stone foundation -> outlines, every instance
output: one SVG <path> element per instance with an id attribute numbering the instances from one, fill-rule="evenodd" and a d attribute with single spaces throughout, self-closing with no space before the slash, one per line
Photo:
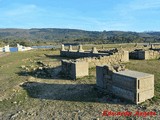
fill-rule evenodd
<path id="1" fill-rule="evenodd" d="M 63 60 L 61 61 L 62 67 L 62 71 L 63 75 L 67 78 L 73 79 L 74 80 L 81 77 L 87 76 L 89 75 L 88 66 L 88 62 L 82 61 L 75 61 Z"/>
<path id="2" fill-rule="evenodd" d="M 118 64 L 124 62 L 128 62 L 129 60 L 129 56 L 128 51 L 121 51 L 119 52 L 112 54 L 114 55 L 104 56 L 92 57 L 88 57 L 76 59 L 77 60 L 81 61 L 85 61 L 89 63 L 89 67 L 94 67 L 98 65 L 114 64 Z"/>
<path id="3" fill-rule="evenodd" d="M 91 51 L 92 52 L 78 52 L 81 50 L 75 50 L 69 51 L 71 50 L 65 50 L 63 45 L 62 44 L 62 48 L 60 52 L 60 55 L 64 57 L 74 58 L 78 58 L 76 60 L 80 61 L 84 61 L 89 63 L 89 67 L 95 67 L 97 65 L 114 64 L 124 62 L 128 62 L 129 60 L 129 55 L 128 51 L 120 50 L 115 49 L 107 51 L 103 53 L 102 53 L 103 51 L 100 52 L 100 53 L 96 50 L 95 46 Z M 83 50 L 81 45 L 81 47 L 78 48 L 82 50 Z"/>
<path id="4" fill-rule="evenodd" d="M 152 59 L 156 59 L 160 58 L 160 52 L 152 50 L 145 50 L 147 51 L 141 50 L 136 50 L 129 53 L 129 58 L 133 59 L 146 60 Z"/>
<path id="5" fill-rule="evenodd" d="M 125 70 L 124 66 L 119 65 L 115 66 L 111 66 L 107 65 L 108 66 L 96 66 L 96 84 L 98 89 L 104 92 L 110 93 L 120 97 L 123 98 L 127 99 L 137 104 L 138 104 L 145 101 L 146 100 L 152 98 L 154 95 L 154 75 L 140 72 L 128 70 Z"/>

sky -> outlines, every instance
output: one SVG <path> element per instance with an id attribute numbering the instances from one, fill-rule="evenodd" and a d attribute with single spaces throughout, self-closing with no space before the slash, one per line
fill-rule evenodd
<path id="1" fill-rule="evenodd" d="M 140 32 L 147 31 L 160 31 L 160 0 L 0 0 L 0 28 L 23 28 L 27 29 L 32 28 L 60 28 L 79 29 L 93 31 L 102 31 L 104 30 L 109 31 L 113 30 L 130 31 Z"/>

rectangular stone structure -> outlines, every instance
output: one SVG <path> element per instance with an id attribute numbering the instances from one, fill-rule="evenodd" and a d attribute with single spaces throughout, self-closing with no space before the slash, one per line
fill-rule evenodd
<path id="1" fill-rule="evenodd" d="M 112 77 L 113 81 L 113 84 L 116 85 L 117 85 L 126 89 L 133 91 L 135 91 L 135 89 L 138 90 L 137 88 L 140 88 L 140 90 L 144 90 L 149 89 L 154 87 L 154 75 L 146 73 L 140 72 L 130 70 L 127 70 L 123 71 L 115 72 Z"/>
<path id="2" fill-rule="evenodd" d="M 147 51 L 141 50 L 136 50 L 138 51 L 133 51 L 129 53 L 129 58 L 132 59 L 146 60 L 152 59 L 156 59 L 160 58 L 160 52 L 152 50 L 145 50 Z"/>
<path id="3" fill-rule="evenodd" d="M 145 101 L 146 100 L 152 98 L 154 95 L 154 76 L 155 75 L 151 74 L 140 72 L 130 70 L 126 70 L 115 72 L 117 71 L 111 72 L 112 71 L 107 71 L 104 66 L 96 66 L 96 84 L 98 89 L 104 92 L 106 92 L 114 94 L 119 97 L 127 99 L 133 102 L 134 103 L 138 104 Z"/>
<path id="4" fill-rule="evenodd" d="M 152 98 L 154 95 L 154 75 L 146 73 L 134 71 L 128 70 L 124 70 L 126 71 L 115 72 L 112 77 L 113 81 L 113 85 L 122 90 L 122 88 L 125 92 L 119 93 L 118 92 L 119 90 L 117 89 L 117 92 L 116 91 L 114 88 L 113 90 L 114 92 L 117 96 L 123 97 L 137 104 L 143 102 L 148 99 Z M 133 93 L 128 95 L 131 95 L 127 97 L 125 93 Z M 150 94 L 147 94 L 148 93 Z M 132 98 L 131 96 L 132 95 Z"/>
<path id="5" fill-rule="evenodd" d="M 89 72 L 88 70 L 89 66 L 88 68 L 88 62 L 82 61 L 73 61 L 63 60 L 61 61 L 62 65 L 62 73 L 66 76 L 64 77 L 68 77 L 75 80 L 76 79 L 81 77 L 88 76 Z"/>
<path id="6" fill-rule="evenodd" d="M 107 84 L 105 80 L 105 76 L 102 74 L 104 74 L 103 71 L 103 66 L 96 66 L 96 83 L 97 87 L 99 87 L 101 89 L 106 89 Z"/>

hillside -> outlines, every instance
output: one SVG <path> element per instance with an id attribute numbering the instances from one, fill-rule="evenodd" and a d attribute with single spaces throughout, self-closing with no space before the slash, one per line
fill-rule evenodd
<path id="1" fill-rule="evenodd" d="M 37 29 L 39 28 L 27 29 L 11 29 L 7 28 L 9 29 L 0 29 L 0 41 L 16 41 L 18 40 L 23 41 L 21 40 L 30 41 L 41 41 L 68 42 L 87 42 L 106 43 L 116 43 L 143 42 L 160 42 L 160 32 L 140 32 L 142 33 L 134 32 L 115 31 L 102 31 L 104 32 L 96 31 L 89 31 L 73 29 L 67 29 L 49 28 L 45 28 Z"/>

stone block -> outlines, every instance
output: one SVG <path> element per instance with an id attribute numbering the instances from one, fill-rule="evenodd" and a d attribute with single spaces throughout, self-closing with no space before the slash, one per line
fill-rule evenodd
<path id="1" fill-rule="evenodd" d="M 106 66 L 96 66 L 96 83 L 98 87 L 99 88 L 104 89 L 105 93 L 107 91 L 118 96 L 129 100 L 137 104 L 138 104 L 145 101 L 146 100 L 152 98 L 154 95 L 154 75 L 152 74 L 128 70 L 124 70 L 125 68 L 123 65 L 115 66 L 112 67 L 108 65 Z M 119 69 L 118 72 L 114 70 L 116 70 L 117 67 Z"/>
<path id="2" fill-rule="evenodd" d="M 88 62 L 82 61 L 71 61 L 63 60 L 61 61 L 62 67 L 62 73 L 67 77 L 68 77 L 72 79 L 76 79 L 81 77 L 86 76 L 89 74 L 88 67 Z"/>
<path id="3" fill-rule="evenodd" d="M 104 89 L 106 89 L 105 78 L 104 80 L 103 70 L 103 66 L 96 66 L 96 85 L 101 88 Z"/>
<path id="4" fill-rule="evenodd" d="M 76 74 L 76 78 L 83 77 L 83 76 L 87 76 L 89 74 L 88 67 L 89 69 L 88 62 L 84 62 L 82 61 L 80 62 L 75 62 Z"/>
<path id="5" fill-rule="evenodd" d="M 122 53 L 123 57 L 122 55 L 122 61 L 124 62 L 128 62 L 129 60 L 129 52 L 127 51 L 123 51 L 123 55 Z M 120 58 L 119 56 L 118 58 Z M 120 53 L 120 55 L 121 55 L 121 54 Z"/>
<path id="6" fill-rule="evenodd" d="M 98 52 L 96 48 L 97 47 L 93 47 L 91 53 L 98 53 Z"/>
<path id="7" fill-rule="evenodd" d="M 137 104 L 143 102 L 148 99 L 152 99 L 150 98 L 154 97 L 154 89 L 150 89 L 148 90 L 147 90 L 140 92 L 137 93 L 137 96 L 136 99 L 137 97 L 136 102 Z"/>
<path id="8" fill-rule="evenodd" d="M 78 50 L 78 52 L 84 52 L 83 47 L 82 49 L 82 45 L 79 45 Z"/>
<path id="9" fill-rule="evenodd" d="M 63 44 L 61 46 L 61 51 L 65 51 L 65 48 Z"/>
<path id="10" fill-rule="evenodd" d="M 131 91 L 136 91 L 134 92 L 139 91 L 137 92 L 149 89 L 153 89 L 154 87 L 154 75 L 146 73 L 134 71 L 128 70 L 124 70 L 126 71 L 115 72 L 112 77 L 113 79 L 113 84 L 117 86 L 121 87 L 125 89 L 127 89 Z"/>
<path id="11" fill-rule="evenodd" d="M 69 50 L 67 51 L 73 51 L 72 46 L 71 44 L 69 47 Z"/>

